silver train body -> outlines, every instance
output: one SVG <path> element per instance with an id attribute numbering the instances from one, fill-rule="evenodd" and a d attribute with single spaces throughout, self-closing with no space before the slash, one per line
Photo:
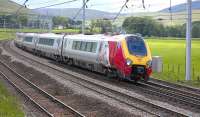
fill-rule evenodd
<path id="1" fill-rule="evenodd" d="M 17 32 L 15 42 L 16 46 L 17 46 L 23 49 L 32 53 L 34 53 L 40 56 L 44 56 L 53 59 L 57 61 L 62 61 L 66 63 L 71 65 L 75 65 L 94 71 L 102 73 L 106 73 L 105 68 L 110 66 L 109 59 L 109 55 L 108 50 L 109 52 L 108 39 L 103 35 L 81 35 L 83 34 L 75 35 L 61 35 L 50 33 L 43 34 L 29 33 L 18 33 Z M 99 55 L 103 53 L 101 52 L 104 52 L 103 59 L 99 60 Z"/>

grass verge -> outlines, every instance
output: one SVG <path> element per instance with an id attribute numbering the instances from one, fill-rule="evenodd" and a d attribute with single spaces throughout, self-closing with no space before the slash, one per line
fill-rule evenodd
<path id="1" fill-rule="evenodd" d="M 161 56 L 163 61 L 163 71 L 160 73 L 153 73 L 153 77 L 163 80 L 169 81 L 174 83 L 178 83 L 191 85 L 196 87 L 200 87 L 200 52 L 199 54 L 200 48 L 200 40 L 192 40 L 192 67 L 191 72 L 192 78 L 191 76 L 191 81 L 185 81 L 185 40 L 178 40 L 175 38 L 169 38 L 163 39 L 156 38 L 158 39 L 152 39 L 152 38 L 146 40 L 150 47 L 151 48 L 152 56 Z"/>
<path id="2" fill-rule="evenodd" d="M 17 99 L 11 95 L 9 93 L 3 84 L 0 81 L 0 117 L 24 117 L 24 114 L 20 107 L 20 106 Z"/>

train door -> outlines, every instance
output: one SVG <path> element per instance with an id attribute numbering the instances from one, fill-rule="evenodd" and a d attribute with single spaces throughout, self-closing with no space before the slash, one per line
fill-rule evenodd
<path id="1" fill-rule="evenodd" d="M 105 66 L 110 66 L 109 57 L 109 46 L 107 41 L 101 41 L 99 46 L 99 50 L 98 61 L 99 63 L 104 65 Z"/>
<path id="2" fill-rule="evenodd" d="M 38 33 L 34 34 L 34 50 L 38 49 L 37 48 L 38 38 L 38 34 L 36 34 Z"/>
<path id="3" fill-rule="evenodd" d="M 64 34 L 61 40 L 60 44 L 58 48 L 59 48 L 59 52 L 62 59 L 63 59 L 63 52 L 66 46 L 67 40 L 67 38 L 65 39 L 66 34 L 65 36 Z"/>

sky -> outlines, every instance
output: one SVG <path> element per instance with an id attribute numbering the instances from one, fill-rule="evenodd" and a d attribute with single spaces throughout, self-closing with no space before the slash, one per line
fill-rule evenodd
<path id="1" fill-rule="evenodd" d="M 170 0 L 144 0 L 145 5 L 145 9 L 144 9 L 142 4 L 142 0 L 128 0 L 130 1 L 126 4 L 128 8 L 125 7 L 122 12 L 124 13 L 141 12 L 153 12 L 161 10 L 170 6 Z M 112 12 L 118 12 L 126 0 L 89 0 L 88 4 L 87 2 L 87 7 L 90 9 L 94 9 L 103 11 Z M 68 1 L 72 1 L 70 0 L 29 0 L 26 4 L 28 8 L 32 9 L 36 8 L 50 5 L 64 2 Z M 77 0 L 76 2 L 70 3 L 65 4 L 52 7 L 48 7 L 51 8 L 80 8 L 82 5 L 83 1 L 81 0 Z M 171 2 L 172 6 L 183 3 L 186 3 L 187 0 L 171 0 Z M 11 0 L 19 4 L 23 4 L 25 0 Z"/>

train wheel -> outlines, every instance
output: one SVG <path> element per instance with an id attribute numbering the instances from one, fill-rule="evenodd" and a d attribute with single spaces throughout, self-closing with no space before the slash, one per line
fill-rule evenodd
<path id="1" fill-rule="evenodd" d="M 108 78 L 112 78 L 113 77 L 112 73 L 113 74 L 111 70 L 107 69 L 106 68 L 105 73 L 106 77 Z"/>
<path id="2" fill-rule="evenodd" d="M 134 79 L 133 82 L 136 83 L 138 82 L 138 79 Z"/>
<path id="3" fill-rule="evenodd" d="M 71 66 L 73 65 L 73 59 L 69 59 L 68 63 L 67 64 Z"/>
<path id="4" fill-rule="evenodd" d="M 149 81 L 149 77 L 148 76 L 144 76 L 143 79 L 144 82 L 148 82 Z"/>
<path id="5" fill-rule="evenodd" d="M 117 70 L 116 73 L 117 71 L 117 76 L 116 76 L 118 81 L 120 82 L 121 80 L 122 82 L 123 76 L 121 72 Z"/>

